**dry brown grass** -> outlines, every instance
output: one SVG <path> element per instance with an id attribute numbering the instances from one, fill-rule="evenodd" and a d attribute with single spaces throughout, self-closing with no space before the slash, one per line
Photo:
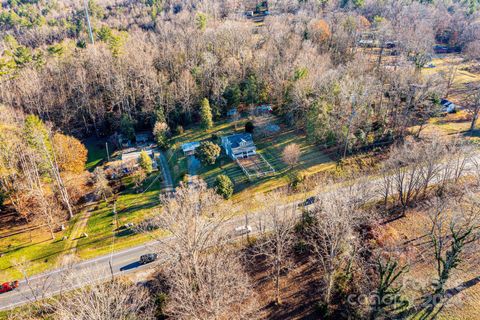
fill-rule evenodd
<path id="1" fill-rule="evenodd" d="M 405 217 L 392 222 L 378 230 L 379 237 L 377 238 L 377 242 L 385 247 L 395 248 L 400 251 L 401 256 L 410 263 L 410 269 L 406 277 L 406 293 L 408 297 L 418 299 L 425 293 L 427 293 L 435 276 L 435 271 L 432 256 L 432 250 L 428 243 L 429 218 L 424 211 L 411 210 Z M 463 284 L 465 288 L 456 292 L 447 302 L 437 319 L 455 319 L 469 320 L 480 319 L 480 278 L 476 280 L 480 275 L 480 269 L 476 261 L 468 261 L 462 266 L 454 271 L 452 276 L 447 285 L 447 289 L 451 289 Z"/>

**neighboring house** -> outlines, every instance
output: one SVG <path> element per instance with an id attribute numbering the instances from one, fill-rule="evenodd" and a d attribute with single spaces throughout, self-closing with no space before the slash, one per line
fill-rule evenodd
<path id="1" fill-rule="evenodd" d="M 152 136 L 150 133 L 146 132 L 140 132 L 135 134 L 135 140 L 137 144 L 144 144 L 150 141 Z"/>
<path id="2" fill-rule="evenodd" d="M 256 147 L 253 141 L 251 133 L 242 133 L 240 134 L 236 134 L 228 136 L 221 137 L 221 144 L 225 151 L 227 155 L 233 159 L 244 158 L 248 158 L 248 157 L 256 154 Z"/>
<path id="3" fill-rule="evenodd" d="M 271 105 L 259 105 L 261 106 L 257 106 L 255 110 L 256 114 L 260 114 L 271 113 L 273 110 Z"/>
<path id="4" fill-rule="evenodd" d="M 138 160 L 140 156 L 140 153 L 144 150 L 139 150 L 135 149 L 135 151 L 132 151 L 132 149 L 129 150 L 129 152 L 125 152 L 121 154 L 121 160 L 123 161 Z M 151 149 L 147 150 L 145 150 L 152 159 L 154 159 L 154 151 Z"/>
<path id="5" fill-rule="evenodd" d="M 152 141 L 153 135 L 147 132 L 139 132 L 135 134 L 135 141 L 132 141 L 123 135 L 121 134 L 118 135 L 118 142 L 121 147 L 126 148 L 134 147 L 136 145 L 145 145 L 149 142 Z"/>
<path id="6" fill-rule="evenodd" d="M 117 135 L 118 143 L 122 148 L 128 148 L 132 146 L 132 145 L 129 139 L 125 137 L 121 134 L 119 134 Z"/>
<path id="7" fill-rule="evenodd" d="M 238 113 L 237 108 L 233 108 L 229 110 L 228 109 L 227 116 L 229 117 L 233 117 L 237 115 Z"/>
<path id="8" fill-rule="evenodd" d="M 194 155 L 195 151 L 196 148 L 200 146 L 200 142 L 196 142 L 190 142 L 182 144 L 182 146 L 181 146 L 183 151 L 186 156 L 193 155 Z"/>

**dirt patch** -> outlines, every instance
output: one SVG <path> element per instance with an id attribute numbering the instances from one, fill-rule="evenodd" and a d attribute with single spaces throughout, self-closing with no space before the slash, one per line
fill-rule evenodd
<path id="1" fill-rule="evenodd" d="M 405 276 L 403 283 L 405 287 L 405 294 L 410 301 L 419 302 L 422 295 L 432 291 L 431 285 L 435 278 L 435 266 L 432 249 L 429 240 L 430 219 L 425 211 L 419 210 L 411 210 L 403 217 L 381 227 L 377 234 L 377 243 L 387 249 L 395 249 L 400 255 L 402 261 L 409 264 L 409 271 Z M 445 302 L 445 306 L 437 318 L 442 319 L 480 319 L 480 281 L 478 271 L 478 253 L 476 258 L 462 262 L 462 267 L 454 270 L 446 288 L 450 296 Z"/>
<path id="2" fill-rule="evenodd" d="M 319 319 L 317 304 L 320 296 L 318 290 L 321 287 L 317 280 L 321 275 L 307 256 L 294 258 L 294 266 L 281 279 L 281 296 L 282 304 L 278 306 L 275 302 L 275 285 L 266 261 L 261 257 L 256 257 L 249 263 L 247 268 L 255 286 L 254 288 L 258 293 L 260 309 L 258 315 L 258 319 L 271 319 L 275 320 L 286 319 Z"/>

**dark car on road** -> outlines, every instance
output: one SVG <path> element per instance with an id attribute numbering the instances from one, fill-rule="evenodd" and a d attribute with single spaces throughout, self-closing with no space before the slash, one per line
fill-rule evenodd
<path id="1" fill-rule="evenodd" d="M 306 207 L 311 205 L 315 203 L 317 199 L 315 198 L 317 197 L 311 197 L 307 198 L 304 202 L 299 203 L 298 207 Z"/>
<path id="2" fill-rule="evenodd" d="M 146 254 L 141 256 L 140 259 L 140 263 L 143 264 L 147 264 L 152 262 L 156 260 L 157 260 L 158 257 L 157 254 L 153 253 L 149 253 L 151 254 Z"/>

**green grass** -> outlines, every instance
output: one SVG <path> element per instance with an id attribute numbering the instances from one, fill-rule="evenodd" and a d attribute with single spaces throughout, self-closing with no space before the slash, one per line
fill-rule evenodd
<path id="1" fill-rule="evenodd" d="M 263 155 L 266 160 L 272 165 L 276 172 L 270 176 L 249 180 L 237 164 L 223 153 L 214 165 L 201 166 L 198 171 L 198 175 L 206 181 L 208 185 L 212 186 L 217 176 L 221 174 L 227 175 L 234 183 L 237 197 L 249 196 L 253 193 L 271 190 L 289 183 L 296 172 L 300 171 L 308 175 L 316 173 L 333 164 L 332 160 L 315 146 L 308 143 L 305 136 L 287 128 L 284 127 L 281 132 L 269 138 L 261 138 L 254 136 L 254 141 L 257 147 L 257 152 Z M 172 138 L 172 147 L 167 153 L 167 158 L 172 172 L 172 176 L 175 184 L 179 183 L 187 172 L 187 161 L 181 149 L 181 144 L 188 142 L 210 140 L 214 132 L 219 136 L 243 131 L 244 125 L 247 120 L 243 119 L 237 125 L 236 131 L 233 123 L 225 121 L 217 122 L 213 128 L 207 131 L 197 127 L 190 128 L 181 135 Z M 281 155 L 285 146 L 293 142 L 300 146 L 301 152 L 299 164 L 292 170 L 282 162 Z M 246 195 L 237 195 L 246 191 Z M 280 120 L 275 121 L 281 125 Z"/>
<path id="2" fill-rule="evenodd" d="M 77 248 L 77 252 L 81 259 L 85 259 L 108 253 L 113 250 L 115 251 L 143 243 L 151 239 L 152 235 L 142 234 L 138 234 L 127 231 L 119 231 L 113 232 L 116 228 L 115 216 L 113 212 L 113 204 L 102 201 L 96 209 L 92 213 L 87 223 L 86 230 L 88 237 L 80 239 Z M 133 188 L 130 182 L 131 178 L 125 178 L 123 183 L 128 187 L 117 196 L 116 207 L 117 213 L 118 227 L 130 222 L 137 223 L 141 221 L 155 210 L 159 208 L 160 202 L 160 179 L 156 179 L 160 172 L 153 172 L 145 181 L 142 186 L 143 189 L 151 185 L 148 191 L 141 193 Z"/>
<path id="3" fill-rule="evenodd" d="M 87 170 L 92 171 L 98 165 L 103 162 L 106 157 L 105 140 L 94 137 L 87 139 L 84 143 L 88 151 L 86 167 Z"/>
<path id="4" fill-rule="evenodd" d="M 248 120 L 240 120 L 237 124 L 237 129 L 236 131 L 234 123 L 227 121 L 220 121 L 216 123 L 214 127 L 209 130 L 204 130 L 197 126 L 188 129 L 182 134 L 174 137 L 171 141 L 171 147 L 167 152 L 167 159 L 171 170 L 173 183 L 176 185 L 183 179 L 188 170 L 187 165 L 187 160 L 183 153 L 181 146 L 184 143 L 189 142 L 210 140 L 213 133 L 219 136 L 239 132 L 243 132 L 245 123 Z M 232 175 L 229 175 L 232 180 L 240 173 L 243 173 L 239 167 L 239 172 L 235 172 L 235 170 L 231 164 L 227 164 L 232 160 L 222 157 L 217 160 L 217 164 L 207 167 L 200 167 L 198 174 L 204 178 L 208 183 L 212 183 L 217 174 L 224 173 L 227 171 L 231 171 Z M 225 163 L 226 168 L 217 168 L 220 163 Z"/>
<path id="5" fill-rule="evenodd" d="M 17 261 L 27 260 L 31 261 L 28 270 L 29 274 L 34 274 L 39 273 L 56 266 L 60 256 L 66 252 L 69 242 L 61 240 L 63 236 L 69 236 L 78 217 L 77 215 L 69 223 L 65 231 L 56 233 L 56 240 L 51 240 L 49 231 L 44 228 L 33 230 L 30 240 L 30 232 L 25 232 L 2 239 L 0 239 L 0 252 L 5 253 L 0 260 L 0 275 L 6 279 L 16 279 L 22 275 L 11 265 Z"/>

